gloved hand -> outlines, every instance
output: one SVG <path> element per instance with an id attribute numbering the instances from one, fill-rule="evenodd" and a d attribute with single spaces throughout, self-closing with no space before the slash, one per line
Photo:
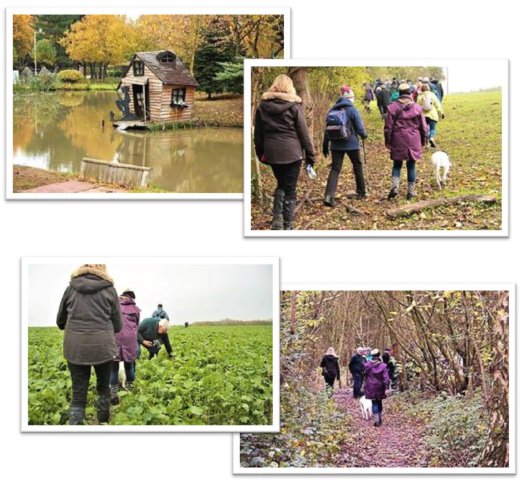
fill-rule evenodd
<path id="1" fill-rule="evenodd" d="M 322 151 L 324 152 L 323 153 L 324 157 L 326 157 L 326 159 L 329 155 L 329 151 L 330 150 L 326 149 Z"/>
<path id="2" fill-rule="evenodd" d="M 441 119 L 444 119 L 445 118 L 445 114 L 443 112 L 441 115 Z"/>

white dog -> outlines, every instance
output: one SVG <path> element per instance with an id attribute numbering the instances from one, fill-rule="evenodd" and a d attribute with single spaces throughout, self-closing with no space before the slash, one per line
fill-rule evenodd
<path id="1" fill-rule="evenodd" d="M 443 151 L 437 151 L 432 155 L 431 160 L 434 168 L 436 179 L 440 189 L 442 190 L 442 185 L 446 185 L 447 180 L 447 176 L 452 165 L 447 154 Z M 440 171 L 442 168 L 444 171 L 443 176 L 440 175 Z"/>
<path id="2" fill-rule="evenodd" d="M 359 404 L 360 406 L 363 419 L 368 420 L 372 418 L 373 417 L 372 406 L 372 402 L 370 399 L 366 399 L 365 396 L 361 396 L 359 400 Z"/>
<path id="3" fill-rule="evenodd" d="M 123 361 L 120 361 L 119 363 L 118 380 L 121 387 L 123 388 L 126 382 L 126 375 Z"/>

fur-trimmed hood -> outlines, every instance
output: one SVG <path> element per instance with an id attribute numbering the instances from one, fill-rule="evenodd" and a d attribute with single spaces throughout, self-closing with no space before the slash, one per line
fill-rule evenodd
<path id="1" fill-rule="evenodd" d="M 94 293 L 106 288 L 112 287 L 114 283 L 112 278 L 107 273 L 104 265 L 87 264 L 89 265 L 84 265 L 73 272 L 70 284 L 75 290 L 84 293 Z"/>
<path id="2" fill-rule="evenodd" d="M 302 99 L 298 95 L 294 94 L 290 94 L 281 92 L 269 92 L 269 91 L 264 93 L 261 97 L 263 101 L 272 100 L 281 100 L 285 102 L 301 103 Z"/>

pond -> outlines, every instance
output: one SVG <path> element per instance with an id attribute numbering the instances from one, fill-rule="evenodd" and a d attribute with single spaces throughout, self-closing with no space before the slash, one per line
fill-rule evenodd
<path id="1" fill-rule="evenodd" d="M 109 111 L 117 111 L 114 102 L 117 97 L 114 92 L 57 92 L 48 94 L 26 95 L 16 95 L 14 99 L 13 135 L 13 164 L 24 165 L 61 172 L 79 172 L 82 157 L 153 167 L 151 184 L 165 190 L 181 193 L 243 193 L 243 134 L 241 129 L 227 128 L 202 128 L 156 133 L 145 131 L 119 131 L 113 128 L 109 120 Z M 101 123 L 105 118 L 105 128 Z"/>

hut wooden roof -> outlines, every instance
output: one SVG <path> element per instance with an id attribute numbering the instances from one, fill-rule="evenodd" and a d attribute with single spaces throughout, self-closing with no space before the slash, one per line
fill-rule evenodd
<path id="1" fill-rule="evenodd" d="M 199 87 L 199 84 L 186 67 L 174 53 L 167 50 L 165 51 L 141 52 L 137 52 L 135 56 L 142 60 L 147 67 L 165 84 L 183 85 Z M 159 59 L 163 53 L 170 53 L 175 57 L 175 61 L 171 63 L 162 63 Z"/>

